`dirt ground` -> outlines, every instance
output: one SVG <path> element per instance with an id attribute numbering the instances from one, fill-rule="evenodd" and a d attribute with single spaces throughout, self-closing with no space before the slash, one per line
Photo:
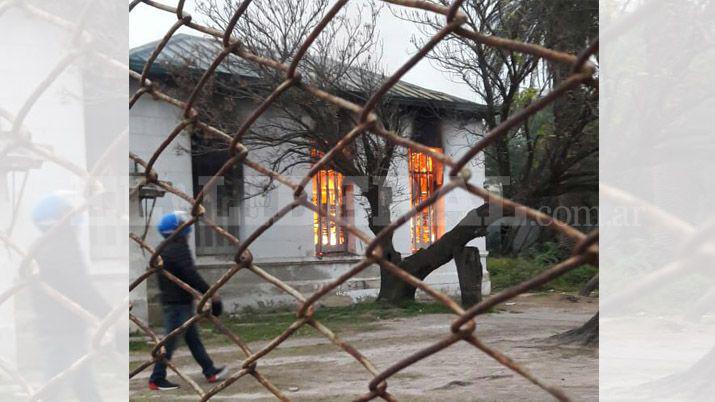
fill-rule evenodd
<path id="1" fill-rule="evenodd" d="M 598 308 L 598 299 L 580 298 L 553 293 L 523 295 L 504 305 L 496 312 L 480 317 L 476 333 L 487 344 L 506 354 L 548 384 L 560 386 L 574 401 L 598 401 L 598 351 L 594 349 L 556 345 L 544 340 L 550 336 L 576 327 L 587 321 Z M 460 342 L 407 368 L 388 379 L 388 390 L 402 401 L 510 401 L 550 401 L 551 396 L 468 344 Z M 370 374 L 350 356 L 321 337 L 303 337 L 287 340 L 276 350 L 259 360 L 258 369 L 293 401 L 349 401 L 366 392 Z M 369 331 L 354 331 L 340 335 L 364 354 L 381 370 L 393 363 L 445 337 L 449 332 L 449 325 L 454 316 L 447 314 L 430 314 L 412 317 L 387 320 L 371 326 Z M 150 392 L 146 385 L 150 369 L 146 369 L 129 382 L 132 401 L 164 401 L 197 400 L 197 396 L 186 384 L 178 391 Z M 271 401 L 276 399 L 250 376 L 246 376 L 218 394 L 211 400 L 250 401 Z M 210 389 L 184 345 L 175 354 L 174 361 L 206 390 Z M 233 372 L 240 366 L 241 356 L 234 346 L 210 348 L 210 353 L 217 364 L 228 364 Z M 137 353 L 129 359 L 136 363 L 146 359 L 146 355 Z M 251 344 L 252 350 L 257 350 L 268 342 L 260 341 Z M 180 383 L 180 378 L 170 374 L 169 379 Z"/>

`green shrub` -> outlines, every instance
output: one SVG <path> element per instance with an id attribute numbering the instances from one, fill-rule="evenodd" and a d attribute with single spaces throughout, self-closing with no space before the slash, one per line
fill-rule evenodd
<path id="1" fill-rule="evenodd" d="M 487 266 L 493 289 L 498 290 L 507 288 L 529 279 L 542 272 L 562 259 L 555 250 L 532 256 L 509 258 L 488 258 Z M 591 278 L 597 273 L 597 268 L 589 265 L 582 265 L 536 289 L 538 291 L 554 290 L 568 292 L 577 292 Z"/>

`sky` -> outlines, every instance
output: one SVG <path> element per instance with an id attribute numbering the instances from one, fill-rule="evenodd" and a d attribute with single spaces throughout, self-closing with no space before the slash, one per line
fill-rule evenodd
<path id="1" fill-rule="evenodd" d="M 410 39 L 412 35 L 421 35 L 414 24 L 398 19 L 385 7 L 379 18 L 379 27 L 381 38 L 383 42 L 383 61 L 388 73 L 394 71 L 407 61 L 416 50 Z M 130 48 L 136 47 L 161 38 L 177 19 L 174 15 L 140 3 L 135 8 L 130 14 L 129 42 Z M 453 81 L 445 74 L 437 69 L 427 60 L 422 60 L 404 76 L 403 80 L 426 88 L 443 92 L 472 101 L 478 102 L 477 97 L 466 84 Z M 186 0 L 185 9 L 195 17 L 200 16 L 194 6 L 195 0 Z M 182 27 L 176 33 L 198 34 L 193 30 Z M 177 1 L 173 0 L 164 0 L 165 4 L 176 5 Z"/>

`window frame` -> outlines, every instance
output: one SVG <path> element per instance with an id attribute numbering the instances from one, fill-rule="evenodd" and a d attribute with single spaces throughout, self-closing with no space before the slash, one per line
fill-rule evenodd
<path id="1" fill-rule="evenodd" d="M 331 195 L 333 200 L 338 204 L 335 209 L 338 217 L 344 220 L 348 217 L 348 212 L 346 198 L 350 192 L 342 174 L 332 169 L 320 169 L 313 178 L 313 202 L 321 211 L 325 211 L 325 215 L 329 214 Z M 314 212 L 313 235 L 316 255 L 320 256 L 328 254 L 348 253 L 348 232 L 341 226 L 331 221 L 325 216 L 321 216 L 316 212 Z M 336 241 L 335 244 L 331 244 L 330 233 L 333 226 Z M 324 237 L 324 233 L 328 233 L 327 245 Z M 333 190 L 336 194 L 331 194 L 331 181 Z M 321 191 L 322 187 L 326 189 L 325 192 Z"/>
<path id="2" fill-rule="evenodd" d="M 444 168 L 441 162 L 426 154 L 408 149 L 408 176 L 410 195 L 410 207 L 412 208 L 428 198 L 442 187 L 444 180 Z M 440 199 L 410 218 L 410 233 L 411 251 L 416 253 L 419 249 L 428 247 L 441 237 L 444 231 L 444 219 L 443 206 L 444 200 Z M 434 151 L 442 153 L 443 149 L 439 147 L 430 147 Z M 424 228 L 429 229 L 425 238 Z M 427 220 L 428 224 L 422 224 L 422 220 Z"/>
<path id="3" fill-rule="evenodd" d="M 243 224 L 242 201 L 244 194 L 242 164 L 236 164 L 226 171 L 204 197 L 205 217 L 222 227 L 238 239 L 240 228 Z M 221 168 L 230 157 L 228 150 L 212 147 L 218 144 L 215 140 L 195 134 L 192 136 L 191 151 L 191 171 L 193 192 L 195 197 L 217 170 Z M 194 243 L 197 256 L 218 256 L 229 255 L 235 251 L 235 246 L 227 239 L 216 231 L 206 222 L 199 220 L 194 226 Z M 199 150 L 200 146 L 207 148 Z"/>

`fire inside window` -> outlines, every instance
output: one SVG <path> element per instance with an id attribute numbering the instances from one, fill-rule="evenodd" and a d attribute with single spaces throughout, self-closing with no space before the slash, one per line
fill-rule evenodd
<path id="1" fill-rule="evenodd" d="M 319 255 L 332 252 L 341 252 L 346 251 L 347 247 L 346 236 L 345 230 L 334 222 L 329 220 L 327 216 L 342 218 L 345 212 L 344 197 L 343 175 L 331 169 L 322 169 L 313 177 L 313 202 L 319 207 L 323 214 L 314 213 L 314 240 L 316 247 L 316 254 Z"/>
<path id="2" fill-rule="evenodd" d="M 443 168 L 441 163 L 430 156 L 426 154 L 410 150 L 408 162 L 410 181 L 411 206 L 414 207 L 428 198 L 443 185 Z M 411 218 L 411 228 L 412 248 L 413 252 L 427 247 L 440 237 L 443 230 L 443 214 L 440 207 L 441 201 L 432 204 Z M 431 148 L 438 153 L 443 151 L 439 148 Z"/>

